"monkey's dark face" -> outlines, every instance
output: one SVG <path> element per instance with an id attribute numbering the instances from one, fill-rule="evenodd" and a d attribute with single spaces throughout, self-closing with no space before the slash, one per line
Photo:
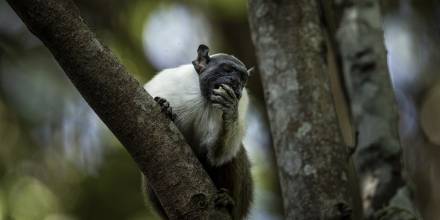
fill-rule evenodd
<path id="1" fill-rule="evenodd" d="M 206 67 L 199 75 L 201 92 L 204 97 L 209 98 L 212 94 L 212 90 L 219 88 L 221 84 L 225 84 L 232 88 L 238 98 L 240 98 L 248 77 L 247 71 L 243 64 L 239 63 L 237 59 L 231 56 L 227 55 L 219 54 L 220 55 L 215 55 L 210 58 L 210 61 Z"/>
<path id="2" fill-rule="evenodd" d="M 211 96 L 214 89 L 218 89 L 220 85 L 225 84 L 232 88 L 237 98 L 240 98 L 242 94 L 242 91 L 246 83 L 249 74 L 244 64 L 239 60 L 233 56 L 225 54 L 216 54 L 212 56 L 208 55 L 209 50 L 207 46 L 201 44 L 198 49 L 198 55 L 197 59 L 193 61 L 194 68 L 199 75 L 201 92 L 203 96 L 209 100 L 210 95 Z"/>

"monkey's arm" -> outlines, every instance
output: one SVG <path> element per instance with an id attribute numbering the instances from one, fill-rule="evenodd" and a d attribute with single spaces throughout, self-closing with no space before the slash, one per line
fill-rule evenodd
<path id="1" fill-rule="evenodd" d="M 244 124 L 248 101 L 247 92 L 243 89 L 243 95 L 240 100 L 229 86 L 223 84 L 219 89 L 213 90 L 213 94 L 211 97 L 211 101 L 213 102 L 213 106 L 223 111 L 222 117 L 223 119 L 223 127 L 217 140 L 215 145 L 208 148 L 208 158 L 210 163 L 215 166 L 219 166 L 233 159 L 237 154 L 241 147 L 242 141 L 244 136 L 245 128 Z"/>

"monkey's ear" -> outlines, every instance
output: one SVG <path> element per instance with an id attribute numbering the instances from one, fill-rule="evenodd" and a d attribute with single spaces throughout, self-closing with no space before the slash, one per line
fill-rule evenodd
<path id="1" fill-rule="evenodd" d="M 204 70 L 207 66 L 210 60 L 210 58 L 208 54 L 209 53 L 209 49 L 206 45 L 202 44 L 198 46 L 197 52 L 198 56 L 197 56 L 196 60 L 192 61 L 192 63 L 197 73 L 199 73 L 199 74 L 204 71 Z"/>
<path id="2" fill-rule="evenodd" d="M 247 71 L 249 77 L 255 70 L 255 69 L 256 68 L 252 67 L 247 70 Z"/>

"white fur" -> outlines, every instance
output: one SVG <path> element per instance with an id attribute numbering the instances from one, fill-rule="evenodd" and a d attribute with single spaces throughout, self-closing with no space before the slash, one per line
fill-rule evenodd
<path id="1" fill-rule="evenodd" d="M 208 157 L 213 166 L 218 166 L 223 164 L 234 158 L 240 149 L 245 130 L 244 122 L 248 104 L 248 95 L 246 89 L 243 89 L 242 96 L 239 102 L 238 113 L 238 121 L 229 125 L 225 128 L 222 118 L 222 111 L 210 105 L 208 101 L 202 96 L 199 84 L 199 77 L 192 64 L 189 64 L 170 69 L 166 69 L 160 72 L 143 87 L 154 97 L 158 96 L 167 100 L 170 104 L 173 111 L 177 116 L 175 123 L 186 138 L 198 144 L 198 146 L 192 146 L 196 152 L 203 152 L 203 149 L 198 149 L 201 147 L 207 147 Z M 229 148 L 222 150 L 223 154 L 215 158 L 212 157 L 213 148 L 218 147 L 219 143 L 225 143 L 220 146 Z M 223 129 L 226 129 L 225 140 L 218 140 Z"/>

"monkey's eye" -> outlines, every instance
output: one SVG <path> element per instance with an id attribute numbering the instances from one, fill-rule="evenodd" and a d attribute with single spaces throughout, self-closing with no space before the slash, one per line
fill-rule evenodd
<path id="1" fill-rule="evenodd" d="M 233 72 L 234 69 L 232 69 L 234 68 L 228 65 L 222 65 L 222 69 L 226 72 L 229 73 Z"/>

